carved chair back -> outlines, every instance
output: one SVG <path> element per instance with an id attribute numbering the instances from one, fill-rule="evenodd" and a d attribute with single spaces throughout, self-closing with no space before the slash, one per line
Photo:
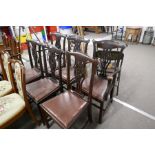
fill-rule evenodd
<path id="1" fill-rule="evenodd" d="M 114 51 L 112 50 L 116 51 L 123 52 L 127 45 L 128 44 L 126 44 L 122 42 L 122 43 L 117 41 L 109 40 L 101 40 L 99 41 L 93 40 L 93 58 L 96 58 L 97 56 L 97 54 L 95 54 L 99 51 L 104 51 L 102 52 L 110 51 Z"/>
<path id="2" fill-rule="evenodd" d="M 63 50 L 65 52 L 66 50 L 66 45 L 65 47 L 66 43 L 66 38 L 67 36 L 60 33 L 56 33 L 58 32 L 54 33 L 51 33 L 50 38 L 52 46 L 53 45 L 59 49 Z M 63 61 L 62 62 L 62 66 L 65 67 L 66 66 L 66 62 L 65 53 L 64 53 L 62 57 Z"/>
<path id="3" fill-rule="evenodd" d="M 113 64 L 112 69 L 113 67 L 114 72 L 113 70 L 114 73 L 117 69 L 122 67 L 122 66 L 124 55 L 122 52 L 114 51 L 110 51 L 102 52 L 104 51 L 99 51 L 95 54 L 97 54 L 98 61 L 99 61 L 97 69 L 97 73 L 98 72 L 104 77 L 106 77 L 107 71 L 108 73 L 108 68 L 110 64 Z"/>
<path id="4" fill-rule="evenodd" d="M 67 36 L 68 44 L 68 51 L 72 52 L 70 51 L 77 52 L 84 52 L 82 53 L 87 54 L 88 42 L 89 44 L 90 40 L 86 40 L 78 36 L 69 36 L 68 38 Z M 82 50 L 82 45 L 85 45 L 83 47 L 85 48 L 83 49 Z"/>
<path id="5" fill-rule="evenodd" d="M 96 72 L 97 61 L 93 59 L 92 59 L 84 54 L 83 53 L 75 52 L 66 52 L 67 60 L 67 83 L 68 89 L 71 89 L 71 87 L 73 83 L 76 84 L 75 89 L 76 92 L 81 95 L 82 91 L 82 86 L 84 79 L 85 81 L 86 76 L 86 72 L 85 68 L 87 64 L 91 64 L 92 66 L 91 70 L 90 73 L 91 71 L 91 76 L 89 86 L 89 91 L 88 100 L 91 100 L 92 96 L 92 90 L 93 86 L 94 76 Z M 74 57 L 76 61 L 74 68 L 74 73 L 75 77 L 74 82 L 70 80 L 70 62 L 69 64 L 71 57 Z"/>
<path id="6" fill-rule="evenodd" d="M 57 78 L 60 86 L 61 88 L 62 86 L 62 64 L 61 66 L 62 62 L 62 56 L 64 53 L 62 50 L 57 48 L 53 46 L 54 47 L 50 47 L 45 45 L 41 45 L 41 47 L 43 55 L 43 69 L 45 73 L 45 77 L 50 77 L 52 80 L 57 81 Z M 56 76 L 56 71 L 60 72 L 58 73 L 59 75 L 59 80 Z M 50 72 L 49 70 L 50 68 Z"/>
<path id="7" fill-rule="evenodd" d="M 41 47 L 40 44 L 39 44 L 35 41 L 31 40 L 27 40 L 28 52 L 30 62 L 31 68 L 36 68 L 40 70 L 40 66 L 41 68 L 40 63 L 41 63 L 39 59 L 39 51 L 41 51 Z"/>

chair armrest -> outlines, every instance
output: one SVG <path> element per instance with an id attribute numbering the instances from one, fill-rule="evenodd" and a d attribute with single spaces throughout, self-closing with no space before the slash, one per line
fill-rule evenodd
<path id="1" fill-rule="evenodd" d="M 117 75 L 116 74 L 120 72 L 120 69 L 117 69 L 116 71 L 109 73 L 111 75 L 107 75 L 107 79 L 112 80 L 115 78 L 113 77 Z"/>

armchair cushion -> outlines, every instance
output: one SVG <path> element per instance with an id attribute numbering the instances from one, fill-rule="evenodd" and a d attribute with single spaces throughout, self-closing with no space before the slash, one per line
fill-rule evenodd
<path id="1" fill-rule="evenodd" d="M 2 97 L 8 94 L 12 91 L 12 86 L 10 82 L 5 80 L 1 80 L 3 81 L 0 81 L 0 97 Z"/>
<path id="2" fill-rule="evenodd" d="M 6 123 L 21 112 L 25 107 L 25 103 L 21 96 L 15 93 L 11 93 L 13 94 L 7 95 L 5 96 L 0 98 L 0 126 L 1 126 Z"/>

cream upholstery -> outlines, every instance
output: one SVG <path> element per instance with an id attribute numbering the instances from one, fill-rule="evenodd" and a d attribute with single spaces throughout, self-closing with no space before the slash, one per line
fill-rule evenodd
<path id="1" fill-rule="evenodd" d="M 1 81 L 0 82 L 0 97 L 2 97 L 6 95 L 12 91 L 12 86 L 10 82 L 5 80 Z"/>
<path id="2" fill-rule="evenodd" d="M 4 67 L 8 80 L 11 81 L 11 78 L 10 77 L 8 63 L 9 57 L 8 53 L 4 53 L 3 61 Z"/>
<path id="3" fill-rule="evenodd" d="M 22 78 L 21 67 L 19 63 L 17 63 L 19 62 L 15 63 L 15 76 L 17 87 L 19 93 L 23 98 L 24 94 L 23 96 L 22 82 Z"/>
<path id="4" fill-rule="evenodd" d="M 16 93 L 12 93 L 14 94 L 7 95 L 3 97 L 0 98 L 0 126 L 1 126 L 6 123 L 10 120 L 25 108 L 25 103 L 21 96 Z"/>

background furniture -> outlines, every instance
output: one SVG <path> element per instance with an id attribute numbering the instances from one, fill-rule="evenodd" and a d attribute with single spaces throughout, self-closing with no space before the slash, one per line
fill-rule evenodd
<path id="1" fill-rule="evenodd" d="M 111 27 L 112 31 L 111 29 L 112 37 L 112 39 L 117 40 L 123 40 L 124 34 L 124 26 L 115 26 L 117 27 L 113 26 Z"/>
<path id="2" fill-rule="evenodd" d="M 92 31 L 93 31 L 98 34 L 99 33 L 101 32 L 101 28 L 98 26 L 83 26 L 82 25 L 83 29 L 88 29 Z"/>
<path id="3" fill-rule="evenodd" d="M 134 27 L 130 26 L 132 27 L 126 27 L 125 37 L 125 41 L 128 42 L 129 38 L 129 35 L 131 37 L 131 41 L 133 42 L 137 42 L 138 43 L 139 42 L 142 30 L 142 27 Z"/>

